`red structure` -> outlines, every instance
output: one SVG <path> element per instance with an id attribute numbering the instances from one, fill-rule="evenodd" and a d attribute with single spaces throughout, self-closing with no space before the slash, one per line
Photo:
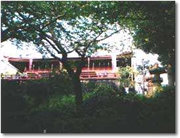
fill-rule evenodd
<path id="1" fill-rule="evenodd" d="M 110 56 L 104 56 L 90 57 L 86 58 L 86 63 L 84 67 L 82 68 L 82 72 L 80 76 L 81 81 L 82 80 L 91 79 L 117 79 L 117 71 L 118 67 L 132 66 L 131 65 L 131 60 L 132 54 L 130 51 L 129 53 L 125 53 L 118 55 L 114 57 Z M 37 79 L 46 77 L 50 77 L 50 73 L 54 71 L 55 72 L 59 70 L 63 69 L 63 67 L 61 63 L 58 60 L 50 58 L 46 59 L 33 59 L 15 58 L 8 58 L 8 61 L 19 70 L 19 72 L 26 74 L 28 75 L 23 79 Z M 76 62 L 80 61 L 80 58 L 70 58 L 67 60 L 69 60 L 73 63 L 78 63 Z"/>

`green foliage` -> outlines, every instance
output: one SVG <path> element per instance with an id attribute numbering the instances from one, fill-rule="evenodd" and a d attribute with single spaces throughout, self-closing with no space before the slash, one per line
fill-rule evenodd
<path id="1" fill-rule="evenodd" d="M 1 16 L 2 22 L 1 26 L 2 36 L 2 41 L 15 38 L 20 41 L 32 42 L 37 45 L 39 49 L 43 52 L 47 51 L 41 47 L 45 46 L 55 46 L 54 51 L 49 51 L 53 57 L 53 53 L 61 53 L 65 58 L 70 51 L 75 51 L 80 55 L 89 55 L 99 49 L 106 48 L 106 45 L 101 46 L 97 45 L 98 39 L 101 34 L 103 38 L 107 38 L 106 33 L 107 29 L 118 29 L 112 24 L 117 23 L 123 28 L 131 29 L 136 45 L 148 52 L 157 53 L 164 64 L 170 64 L 175 75 L 175 2 L 120 2 L 116 1 L 110 2 L 18 2 L 3 2 L 2 5 Z M 83 113 L 79 114 L 75 111 L 74 104 L 74 97 L 69 79 L 63 76 L 56 77 L 51 80 L 43 80 L 23 83 L 17 82 L 2 82 L 2 127 L 3 132 L 41 132 L 45 129 L 49 132 L 126 132 L 164 132 L 175 133 L 175 94 L 173 89 L 168 88 L 164 88 L 164 92 L 158 93 L 152 98 L 148 98 L 134 94 L 120 95 L 116 94 L 117 90 L 107 85 L 96 85 L 92 84 L 93 89 L 84 90 L 90 93 L 84 93 Z M 121 84 L 125 86 L 131 86 L 129 70 L 124 69 L 122 72 Z M 87 17 L 92 18 L 90 22 Z"/>
<path id="2" fill-rule="evenodd" d="M 23 89 L 22 89 L 26 95 L 26 99 L 31 103 L 32 103 L 32 106 L 36 106 L 47 101 L 49 97 L 55 94 L 64 95 L 72 94 L 72 85 L 70 79 L 66 73 L 61 72 L 61 74 L 59 75 L 55 75 L 54 77 L 47 79 L 36 80 L 28 81 L 24 82 L 23 87 Z"/>
<path id="3" fill-rule="evenodd" d="M 93 133 L 128 133 L 132 132 L 137 133 L 175 133 L 175 89 L 171 87 L 163 87 L 163 91 L 161 93 L 157 93 L 153 98 L 147 98 L 141 95 L 138 95 L 134 93 L 131 93 L 124 95 L 119 96 L 116 89 L 113 88 L 112 85 L 106 84 L 102 84 L 96 85 L 96 88 L 91 92 L 86 92 L 83 96 L 84 102 L 82 106 L 82 112 L 80 113 L 76 112 L 75 107 L 75 96 L 72 94 L 66 95 L 68 94 L 63 95 L 59 93 L 54 93 L 50 96 L 43 102 L 39 105 L 29 107 L 29 103 L 28 99 L 24 98 L 25 93 L 22 90 L 23 87 L 21 87 L 22 83 L 20 84 L 16 82 L 12 83 L 2 81 L 2 132 L 7 132 L 42 133 L 45 129 L 47 133 Z"/>
<path id="4" fill-rule="evenodd" d="M 156 93 L 155 97 L 153 98 L 146 99 L 144 102 L 143 111 L 142 109 L 140 116 L 139 114 L 140 119 L 140 123 L 143 127 L 145 125 L 147 128 L 148 126 L 152 128 L 152 129 L 148 131 L 153 132 L 163 132 L 168 130 L 170 131 L 174 130 L 175 132 L 175 91 L 174 91 L 175 89 L 171 87 L 165 87 L 161 93 Z M 167 127 L 167 126 L 171 126 L 172 127 Z M 153 119 L 153 123 L 152 121 Z"/>
<path id="5" fill-rule="evenodd" d="M 166 73 L 165 68 L 159 68 L 161 67 L 154 69 L 150 69 L 150 73 L 153 74 L 158 74 L 165 73 L 165 71 Z"/>
<path id="6" fill-rule="evenodd" d="M 135 45 L 139 48 L 140 48 L 147 52 L 155 53 L 159 55 L 159 59 L 162 63 L 162 64 L 168 68 L 169 68 L 170 72 L 168 72 L 169 77 L 173 78 L 172 79 L 172 83 L 174 83 L 175 79 L 175 3 L 174 1 L 164 2 L 166 1 L 160 2 L 149 2 L 140 4 L 141 9 L 145 18 L 145 19 L 140 21 L 136 24 L 134 36 Z M 169 80 L 169 84 L 171 84 L 171 80 Z"/>
<path id="7" fill-rule="evenodd" d="M 99 45 L 100 38 L 104 39 L 112 35 L 107 35 L 107 29 L 114 30 L 111 34 L 115 33 L 118 29 L 119 24 L 124 29 L 129 29 L 134 39 L 135 45 L 140 48 L 141 48 L 147 52 L 151 52 L 159 54 L 160 61 L 165 65 L 169 64 L 172 72 L 171 76 L 175 77 L 175 1 L 167 2 L 168 1 L 153 2 L 125 2 L 121 1 L 95 2 L 56 2 L 58 1 L 50 2 L 4 2 L 2 4 L 1 16 L 2 20 L 2 42 L 10 38 L 14 38 L 18 41 L 32 42 L 37 45 L 38 48 L 43 54 L 48 52 L 55 57 L 54 53 L 59 53 L 66 56 L 72 51 L 75 51 L 81 57 L 90 55 L 99 49 L 108 49 L 108 45 Z M 47 51 L 47 47 L 51 46 L 55 50 L 48 49 Z"/>
<path id="8" fill-rule="evenodd" d="M 175 93 L 174 93 L 175 92 L 175 87 L 172 86 L 163 86 L 163 87 L 161 87 L 161 91 L 160 92 L 155 93 L 155 97 L 158 97 L 159 99 L 161 99 L 161 95 L 162 97 L 165 96 L 170 98 L 175 98 Z M 171 96 L 171 95 L 173 95 Z M 172 97 L 172 96 L 174 96 Z M 162 98 L 163 99 L 163 98 Z"/>
<path id="9" fill-rule="evenodd" d="M 51 97 L 48 104 L 48 108 L 53 109 L 60 109 L 66 106 L 71 106 L 75 107 L 75 99 L 74 95 L 63 95 L 65 96 L 60 95 L 56 95 L 52 97 Z"/>
<path id="10" fill-rule="evenodd" d="M 67 72 L 63 71 L 58 75 L 59 74 L 53 74 L 53 77 L 49 80 L 46 81 L 48 82 L 50 86 L 52 86 L 51 90 L 56 93 L 64 95 L 73 94 L 72 85 L 73 85 L 71 81 L 71 79 L 68 74 Z"/>
<path id="11" fill-rule="evenodd" d="M 91 5 L 91 2 L 86 3 L 82 2 L 54 2 L 2 2 L 2 12 L 1 16 L 2 18 L 2 22 L 3 42 L 9 38 L 14 38 L 18 41 L 33 42 L 38 48 L 42 53 L 49 52 L 52 56 L 54 53 L 54 51 L 63 55 L 63 56 L 71 52 L 69 51 L 75 51 L 79 56 L 86 55 L 84 56 L 90 55 L 94 52 L 99 49 L 105 48 L 106 45 L 100 46 L 98 42 L 107 38 L 113 34 L 117 32 L 118 28 L 117 24 L 113 24 L 109 25 L 105 23 L 102 23 L 103 19 L 94 18 L 94 11 L 88 10 L 93 8 L 96 4 L 95 3 Z M 47 50 L 47 45 L 53 47 Z M 86 8 L 88 12 L 84 12 Z"/>
<path id="12" fill-rule="evenodd" d="M 112 87 L 111 85 L 103 84 L 99 84 L 93 91 L 96 95 L 97 96 L 111 96 L 116 94 L 116 92 Z"/>
<path id="13" fill-rule="evenodd" d="M 137 102 L 144 99 L 144 97 L 135 93 L 129 93 L 125 95 L 118 97 L 124 102 L 129 102 L 129 103 L 133 102 Z"/>
<path id="14" fill-rule="evenodd" d="M 36 45 L 37 49 L 43 54 L 49 53 L 52 57 L 58 59 L 63 65 L 72 79 L 74 86 L 80 85 L 79 82 L 80 82 L 79 77 L 81 70 L 85 63 L 85 58 L 91 55 L 99 49 L 108 49 L 110 45 L 103 44 L 102 46 L 99 42 L 104 40 L 108 38 L 114 34 L 119 32 L 121 29 L 117 23 L 113 23 L 109 24 L 103 22 L 103 19 L 94 18 L 94 11 L 88 10 L 90 14 L 84 13 L 84 9 L 88 9 L 88 7 L 95 6 L 89 3 L 79 2 L 62 2 L 58 1 L 50 2 L 43 1 L 39 2 L 17 2 L 2 2 L 2 12 L 1 16 L 3 20 L 2 21 L 2 26 L 1 30 L 4 37 L 3 37 L 2 41 L 5 41 L 9 39 L 12 41 L 13 39 L 18 42 L 17 45 L 21 42 L 31 42 Z M 73 53 L 71 52 L 75 52 L 82 58 L 78 64 L 71 63 L 67 58 L 69 53 Z M 75 103 L 82 103 L 82 90 L 74 87 L 74 91 L 79 100 Z M 59 53 L 63 57 L 61 58 L 59 57 Z M 74 68 L 77 70 L 74 72 Z"/>
<path id="15" fill-rule="evenodd" d="M 82 89 L 83 93 L 91 92 L 96 88 L 97 84 L 97 83 L 93 81 L 89 81 L 88 83 L 82 83 Z"/>
<path id="16" fill-rule="evenodd" d="M 131 2 L 101 2 L 93 3 L 92 6 L 94 11 L 99 11 L 96 13 L 102 13 L 94 15 L 97 18 L 103 18 L 104 22 L 111 23 L 117 22 L 121 27 L 128 28 L 133 36 L 135 46 L 142 49 L 146 52 L 155 53 L 159 55 L 159 59 L 163 65 L 167 66 L 171 71 L 171 75 L 169 72 L 169 76 L 172 76 L 173 80 L 175 77 L 175 1 L 165 1 L 151 2 L 153 1 L 146 2 L 134 1 L 136 2 L 129 1 Z"/>
<path id="17" fill-rule="evenodd" d="M 125 67 L 123 67 L 119 69 L 120 79 L 119 78 L 120 84 L 122 87 L 130 87 L 134 86 L 134 81 L 132 80 L 132 76 L 134 73 L 133 69 L 129 66 Z"/>

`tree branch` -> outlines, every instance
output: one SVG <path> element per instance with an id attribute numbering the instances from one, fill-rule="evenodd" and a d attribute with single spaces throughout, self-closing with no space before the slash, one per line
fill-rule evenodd
<path id="1" fill-rule="evenodd" d="M 57 39 L 52 30 L 50 32 L 52 36 L 50 36 L 46 34 L 47 37 L 54 42 L 54 44 L 58 47 L 61 52 L 63 56 L 67 56 L 67 52 L 62 46 L 62 45 Z"/>
<path id="2" fill-rule="evenodd" d="M 44 37 L 44 38 L 51 46 L 58 54 L 61 54 L 61 51 L 57 49 L 55 45 L 51 43 L 48 39 Z"/>
<path id="3" fill-rule="evenodd" d="M 101 27 L 101 32 L 91 41 L 89 42 L 87 46 L 83 49 L 83 55 L 85 55 L 85 53 L 86 53 L 88 48 L 90 47 L 92 43 L 94 43 L 99 36 L 102 35 L 103 32 Z"/>
<path id="4" fill-rule="evenodd" d="M 49 50 L 48 46 L 43 43 L 45 42 L 41 41 L 41 43 L 46 50 L 47 50 L 50 55 L 56 59 L 57 59 L 61 62 L 62 62 L 61 59 L 54 54 L 53 53 L 51 50 Z"/>
<path id="5" fill-rule="evenodd" d="M 62 63 L 64 67 L 68 72 L 71 77 L 75 74 L 74 73 L 73 68 L 72 70 L 68 62 L 67 57 L 64 57 L 63 55 L 62 59 L 58 57 L 50 50 L 49 50 L 47 45 L 45 45 L 43 41 L 41 43 L 43 46 L 53 58 L 57 59 Z"/>
<path id="6" fill-rule="evenodd" d="M 106 39 L 110 37 L 116 33 L 117 33 L 121 30 L 123 29 L 120 29 L 112 33 L 108 36 L 98 40 L 95 41 L 98 42 L 99 42 Z"/>
<path id="7" fill-rule="evenodd" d="M 46 27 L 55 22 L 57 22 L 55 21 L 59 19 L 64 16 L 65 16 L 66 13 L 63 14 L 56 17 L 52 20 L 47 23 L 41 28 L 42 30 Z"/>

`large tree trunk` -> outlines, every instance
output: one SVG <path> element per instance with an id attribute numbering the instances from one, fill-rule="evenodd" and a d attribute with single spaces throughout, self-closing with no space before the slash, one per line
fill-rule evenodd
<path id="1" fill-rule="evenodd" d="M 175 82 L 176 84 L 175 80 L 176 82 L 175 77 L 175 52 L 173 51 L 176 51 L 172 49 L 172 50 L 169 54 L 169 63 L 167 68 L 168 78 L 168 82 L 169 86 L 175 86 L 176 85 Z"/>
<path id="2" fill-rule="evenodd" d="M 77 108 L 78 110 L 80 108 L 83 101 L 82 93 L 82 89 L 80 79 L 78 75 L 74 75 L 72 78 L 73 84 L 73 90 L 75 93 L 75 100 Z"/>
<path id="3" fill-rule="evenodd" d="M 174 68 L 176 67 L 171 67 L 173 66 L 169 64 L 168 67 L 167 71 L 168 75 L 168 82 L 169 86 L 175 86 L 175 69 Z"/>
<path id="4" fill-rule="evenodd" d="M 75 94 L 75 96 L 76 108 L 78 112 L 81 110 L 81 106 L 83 101 L 82 90 L 80 79 L 80 75 L 82 70 L 82 68 L 84 64 L 83 60 L 84 61 L 83 56 L 82 58 L 82 63 L 80 63 L 78 67 L 76 67 L 77 69 L 75 73 L 73 69 L 70 65 L 70 63 L 68 63 L 66 54 L 62 59 L 63 63 L 64 66 L 72 80 L 73 86 L 73 91 Z"/>

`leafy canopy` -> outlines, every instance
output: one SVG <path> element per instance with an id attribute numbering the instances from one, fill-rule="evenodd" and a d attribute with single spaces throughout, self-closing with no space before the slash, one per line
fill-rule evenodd
<path id="1" fill-rule="evenodd" d="M 109 37 L 120 30 L 118 24 L 113 24 L 103 23 L 103 19 L 98 19 L 92 14 L 88 14 L 84 12 L 87 8 L 87 5 L 91 7 L 91 5 L 84 2 L 13 2 L 11 3 L 7 2 L 3 2 L 2 7 L 2 36 L 2 40 L 6 40 L 6 38 L 14 38 L 21 41 L 32 42 L 38 46 L 41 51 L 45 52 L 44 48 L 49 52 L 54 55 L 59 54 L 67 54 L 75 51 L 81 56 L 89 55 L 98 49 L 103 47 L 98 45 L 98 41 L 99 42 Z"/>

